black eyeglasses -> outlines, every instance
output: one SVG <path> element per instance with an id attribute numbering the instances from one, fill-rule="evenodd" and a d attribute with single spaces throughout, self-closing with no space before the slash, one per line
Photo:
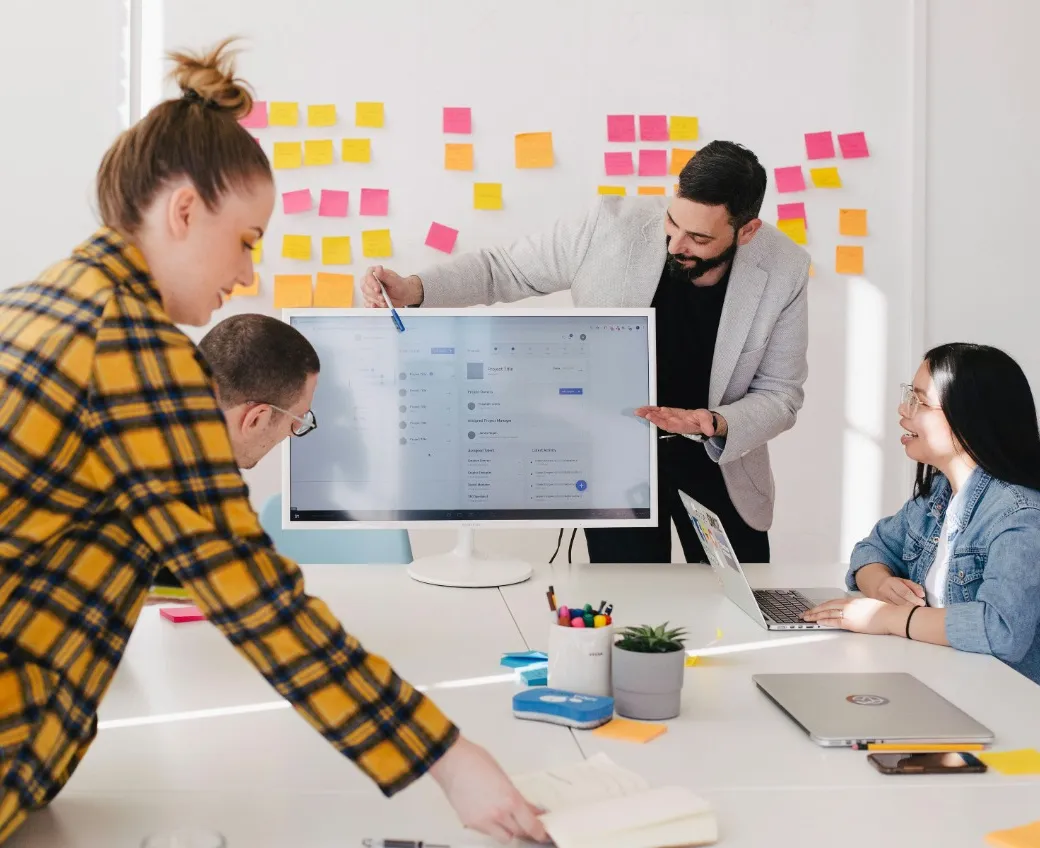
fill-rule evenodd
<path id="1" fill-rule="evenodd" d="M 292 435 L 298 437 L 303 437 L 312 431 L 317 428 L 316 416 L 312 410 L 308 410 L 302 417 L 273 404 L 264 402 L 253 402 L 256 403 L 263 403 L 275 410 L 287 415 L 295 421 L 298 422 L 298 426 L 293 427 L 291 431 Z"/>

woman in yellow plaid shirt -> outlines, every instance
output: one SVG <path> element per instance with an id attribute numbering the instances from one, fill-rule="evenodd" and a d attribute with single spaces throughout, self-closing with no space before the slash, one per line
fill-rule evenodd
<path id="1" fill-rule="evenodd" d="M 96 714 L 159 566 L 168 566 L 213 624 L 319 732 L 391 796 L 429 770 L 465 824 L 506 841 L 513 837 L 547 838 L 538 818 L 488 753 L 465 739 L 438 708 L 346 633 L 322 602 L 305 594 L 299 567 L 277 554 L 250 506 L 204 359 L 175 324 L 204 325 L 235 285 L 252 283 L 252 247 L 262 237 L 274 206 L 275 190 L 269 160 L 238 119 L 250 111 L 253 98 L 237 79 L 227 41 L 206 56 L 175 55 L 174 77 L 184 96 L 161 103 L 115 142 L 103 159 L 96 181 L 103 228 L 33 282 L 0 293 L 0 843 L 60 791 L 96 735 Z"/>

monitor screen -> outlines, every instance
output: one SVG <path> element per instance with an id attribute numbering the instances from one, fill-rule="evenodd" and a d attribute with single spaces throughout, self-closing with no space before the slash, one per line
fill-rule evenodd
<path id="1" fill-rule="evenodd" d="M 656 400 L 652 310 L 553 310 L 541 309 L 400 310 L 406 331 L 398 332 L 387 310 L 288 310 L 284 317 L 313 344 L 321 360 L 321 371 L 312 407 L 319 427 L 304 437 L 286 440 L 283 501 L 287 526 L 446 522 L 484 523 L 537 522 L 555 526 L 649 526 L 656 521 L 656 445 L 652 426 L 632 413 Z"/>

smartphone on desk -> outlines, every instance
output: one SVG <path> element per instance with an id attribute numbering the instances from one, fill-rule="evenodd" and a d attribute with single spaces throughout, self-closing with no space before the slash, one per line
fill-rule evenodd
<path id="1" fill-rule="evenodd" d="M 987 765 L 973 754 L 966 752 L 885 753 L 876 752 L 868 755 L 867 760 L 883 774 L 932 774 L 981 773 L 987 771 Z"/>

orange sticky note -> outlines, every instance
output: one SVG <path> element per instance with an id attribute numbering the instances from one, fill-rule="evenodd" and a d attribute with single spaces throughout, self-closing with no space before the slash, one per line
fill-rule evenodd
<path id="1" fill-rule="evenodd" d="M 627 195 L 627 189 L 623 186 L 614 186 L 600 185 L 598 188 L 598 194 L 603 195 L 614 195 L 623 196 Z"/>
<path id="2" fill-rule="evenodd" d="M 354 276 L 349 274 L 339 274 L 323 272 L 318 272 L 313 301 L 315 307 L 339 308 L 339 307 L 352 307 L 354 290 Z"/>
<path id="3" fill-rule="evenodd" d="M 282 257 L 289 259 L 293 259 L 307 261 L 311 259 L 311 237 L 308 235 L 283 235 Z"/>
<path id="4" fill-rule="evenodd" d="M 389 229 L 380 230 L 362 231 L 362 237 L 363 255 L 367 258 L 388 258 L 392 256 L 392 246 L 391 233 Z"/>
<path id="5" fill-rule="evenodd" d="M 689 161 L 696 154 L 696 150 L 677 148 L 673 148 L 671 154 L 669 174 L 674 176 L 678 176 Z"/>
<path id="6" fill-rule="evenodd" d="M 666 194 L 665 188 L 660 186 L 638 186 L 638 195 L 647 196 L 662 196 Z"/>
<path id="7" fill-rule="evenodd" d="M 669 132 L 670 140 L 675 141 L 682 141 L 697 140 L 699 136 L 699 121 L 697 117 L 687 116 L 671 116 L 669 122 Z"/>
<path id="8" fill-rule="evenodd" d="M 609 722 L 593 730 L 592 734 L 599 737 L 643 744 L 656 738 L 667 732 L 667 725 L 632 721 L 624 718 L 614 718 Z"/>
<path id="9" fill-rule="evenodd" d="M 863 209 L 839 209 L 839 231 L 841 235 L 856 236 L 867 236 L 867 210 Z"/>
<path id="10" fill-rule="evenodd" d="M 355 122 L 357 127 L 379 128 L 383 127 L 385 122 L 384 105 L 382 102 L 359 102 L 356 104 L 355 117 Z"/>
<path id="11" fill-rule="evenodd" d="M 987 844 L 996 848 L 1040 848 L 1040 820 L 1032 823 L 1017 827 L 989 833 L 985 838 Z"/>
<path id="12" fill-rule="evenodd" d="M 333 163 L 333 142 L 330 138 L 326 140 L 308 140 L 304 142 L 304 164 L 310 166 L 327 165 Z"/>
<path id="13" fill-rule="evenodd" d="M 308 307 L 312 306 L 312 279 L 310 274 L 304 275 L 274 275 L 274 309 Z"/>
<path id="14" fill-rule="evenodd" d="M 500 210 L 503 208 L 502 183 L 474 183 L 474 208 L 480 210 Z"/>
<path id="15" fill-rule="evenodd" d="M 981 753 L 977 756 L 991 768 L 1005 775 L 1033 775 L 1040 774 L 1040 751 L 1033 749 L 1021 749 L 1017 750 Z"/>
<path id="16" fill-rule="evenodd" d="M 299 122 L 299 112 L 298 103 L 294 102 L 271 102 L 269 105 L 269 126 L 297 126 Z"/>
<path id="17" fill-rule="evenodd" d="M 302 146 L 300 142 L 274 142 L 274 148 L 273 167 L 276 169 L 293 169 L 300 168 L 302 163 Z"/>
<path id="18" fill-rule="evenodd" d="M 259 274 L 254 272 L 252 284 L 247 286 L 239 285 L 235 286 L 230 295 L 231 298 L 236 297 L 242 297 L 257 296 L 259 292 Z"/>
<path id="19" fill-rule="evenodd" d="M 473 145 L 469 143 L 445 143 L 445 170 L 472 171 L 474 167 Z"/>
<path id="20" fill-rule="evenodd" d="M 810 263 L 808 271 L 808 276 L 811 277 L 815 277 L 816 274 L 815 269 L 814 263 Z"/>
<path id="21" fill-rule="evenodd" d="M 806 224 L 804 219 L 800 218 L 793 218 L 791 219 L 779 220 L 776 225 L 778 229 L 798 244 L 807 244 Z"/>
<path id="22" fill-rule="evenodd" d="M 840 188 L 842 184 L 837 167 L 826 167 L 824 168 L 811 168 L 810 173 L 813 184 L 819 188 Z"/>
<path id="23" fill-rule="evenodd" d="M 337 118 L 335 105 L 329 104 L 323 105 L 312 105 L 308 106 L 308 126 L 313 127 L 323 127 L 335 125 Z"/>
<path id="24" fill-rule="evenodd" d="M 372 157 L 371 146 L 371 140 L 367 138 L 360 139 L 342 139 L 342 161 L 346 163 L 366 163 L 370 162 Z"/>
<path id="25" fill-rule="evenodd" d="M 322 237 L 322 264 L 327 265 L 348 265 L 352 263 L 352 254 L 350 237 Z"/>
<path id="26" fill-rule="evenodd" d="M 552 132 L 539 132 L 518 134 L 515 140 L 516 168 L 551 168 L 554 164 L 552 137 Z"/>
<path id="27" fill-rule="evenodd" d="M 862 246 L 857 246 L 839 245 L 836 249 L 836 272 L 842 274 L 862 275 L 864 267 L 864 250 Z"/>

